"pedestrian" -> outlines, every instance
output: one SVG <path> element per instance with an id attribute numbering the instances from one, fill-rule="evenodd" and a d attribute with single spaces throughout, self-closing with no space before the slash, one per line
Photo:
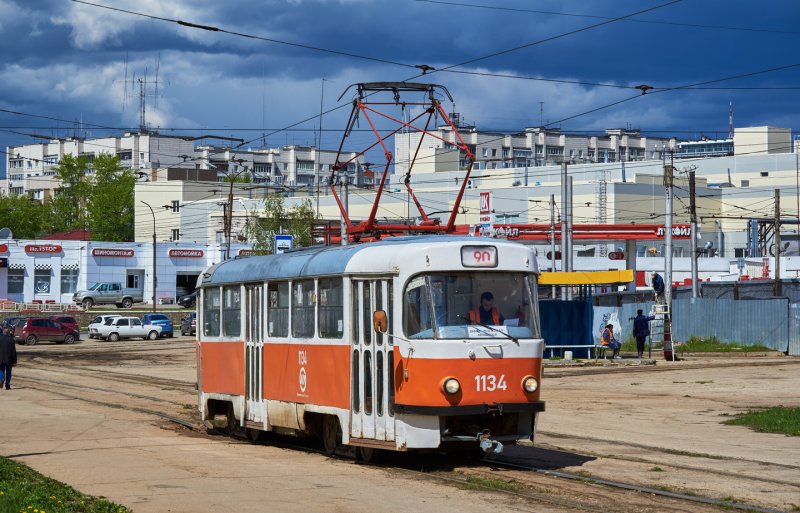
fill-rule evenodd
<path id="1" fill-rule="evenodd" d="M 607 348 L 611 348 L 613 351 L 613 358 L 617 359 L 621 358 L 619 351 L 621 347 L 621 343 L 615 338 L 613 330 L 614 328 L 613 324 L 607 324 L 601 335 L 601 345 Z"/>
<path id="2" fill-rule="evenodd" d="M 657 304 L 661 304 L 665 289 L 665 284 L 663 279 L 658 273 L 654 271 L 651 276 L 651 283 L 654 293 L 655 297 L 655 301 Z"/>
<path id="3" fill-rule="evenodd" d="M 0 336 L 0 389 L 4 386 L 7 391 L 11 388 L 12 367 L 17 365 L 17 357 L 15 343 L 12 328 L 6 328 Z"/>
<path id="4" fill-rule="evenodd" d="M 639 309 L 633 323 L 633 331 L 636 341 L 638 357 L 642 359 L 644 348 L 646 338 L 650 335 L 649 321 L 654 320 L 655 316 L 645 316 L 642 309 Z"/>

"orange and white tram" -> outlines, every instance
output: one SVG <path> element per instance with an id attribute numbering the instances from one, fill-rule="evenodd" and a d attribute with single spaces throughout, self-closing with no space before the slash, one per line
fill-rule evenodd
<path id="1" fill-rule="evenodd" d="M 307 248 L 277 255 L 236 258 L 211 267 L 201 276 L 198 309 L 198 366 L 199 406 L 206 425 L 217 416 L 226 416 L 230 430 L 246 428 L 252 436 L 263 430 L 321 436 L 326 451 L 333 452 L 339 444 L 355 446 L 366 459 L 376 449 L 400 450 L 428 450 L 450 447 L 500 452 L 502 443 L 534 438 L 537 414 L 545 409 L 540 397 L 542 347 L 537 304 L 537 263 L 531 249 L 518 243 L 473 237 L 422 236 L 392 238 L 360 245 Z M 493 305 L 480 314 L 481 301 L 493 296 Z"/>

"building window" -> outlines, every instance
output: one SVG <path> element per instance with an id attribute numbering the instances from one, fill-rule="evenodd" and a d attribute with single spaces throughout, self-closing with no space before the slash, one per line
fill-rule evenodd
<path id="1" fill-rule="evenodd" d="M 51 269 L 38 269 L 34 271 L 34 293 L 39 294 L 50 294 L 51 276 Z"/>
<path id="2" fill-rule="evenodd" d="M 172 203 L 172 212 L 179 212 L 180 210 L 180 202 L 177 200 L 173 200 Z"/>
<path id="3" fill-rule="evenodd" d="M 171 238 L 172 241 L 176 241 L 180 240 L 180 230 L 178 229 L 172 229 L 172 233 Z"/>
<path id="4" fill-rule="evenodd" d="M 77 291 L 77 286 L 79 271 L 79 269 L 61 269 L 61 293 L 64 294 L 69 293 L 73 293 Z"/>
<path id="5" fill-rule="evenodd" d="M 141 288 L 140 281 L 140 276 L 135 274 L 130 274 L 128 275 L 127 276 L 127 286 L 128 288 L 139 289 Z"/>
<path id="6" fill-rule="evenodd" d="M 25 268 L 21 269 L 9 269 L 8 272 L 8 290 L 7 288 L 9 294 L 20 294 L 24 293 L 24 284 Z"/>
<path id="7" fill-rule="evenodd" d="M 491 155 L 492 157 L 496 157 L 497 155 L 496 147 L 495 149 L 494 147 L 491 151 Z"/>
<path id="8" fill-rule="evenodd" d="M 483 157 L 487 157 L 488 155 L 488 148 L 482 148 L 482 155 Z"/>

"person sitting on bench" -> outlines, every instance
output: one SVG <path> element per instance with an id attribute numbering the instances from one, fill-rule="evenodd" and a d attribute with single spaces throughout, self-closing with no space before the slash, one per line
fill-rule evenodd
<path id="1" fill-rule="evenodd" d="M 601 345 L 605 348 L 611 348 L 613 351 L 613 358 L 620 359 L 619 352 L 621 344 L 615 337 L 613 330 L 614 328 L 612 324 L 608 324 L 603 331 L 601 337 Z"/>

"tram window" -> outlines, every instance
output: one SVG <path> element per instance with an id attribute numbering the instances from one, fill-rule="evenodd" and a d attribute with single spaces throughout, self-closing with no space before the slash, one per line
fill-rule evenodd
<path id="1" fill-rule="evenodd" d="M 371 312 L 371 307 L 370 282 L 364 280 L 363 285 L 363 294 L 362 305 L 363 313 L 362 313 L 364 341 L 365 345 L 370 345 L 371 341 L 372 330 L 371 321 L 372 317 Z"/>
<path id="2" fill-rule="evenodd" d="M 341 278 L 319 279 L 319 330 L 321 338 L 334 338 L 341 339 L 343 335 L 343 283 Z"/>
<path id="3" fill-rule="evenodd" d="M 403 310 L 403 325 L 406 336 L 417 338 L 428 338 L 432 337 L 432 332 L 430 310 L 429 296 L 426 290 L 426 281 L 424 277 L 419 277 L 412 280 L 407 287 L 404 295 Z"/>
<path id="4" fill-rule="evenodd" d="M 390 350 L 387 355 L 388 369 L 388 411 L 389 415 L 394 415 L 394 379 L 395 375 L 394 362 L 393 351 Z"/>
<path id="5" fill-rule="evenodd" d="M 353 344 L 358 345 L 360 340 L 359 337 L 359 304 L 358 281 L 351 281 L 351 295 L 352 299 L 351 310 L 351 323 L 353 330 L 352 336 Z"/>
<path id="6" fill-rule="evenodd" d="M 314 280 L 294 281 L 292 287 L 293 291 L 292 298 L 292 313 L 291 317 L 292 329 L 292 336 L 297 337 L 313 337 L 314 333 Z"/>
<path id="7" fill-rule="evenodd" d="M 223 335 L 227 337 L 237 337 L 241 335 L 241 290 L 239 286 L 229 286 L 223 287 L 223 306 L 222 315 Z"/>
<path id="8" fill-rule="evenodd" d="M 363 374 L 364 378 L 363 380 L 364 388 L 364 414 L 371 415 L 373 410 L 372 403 L 373 399 L 372 392 L 372 364 L 371 351 L 367 350 L 364 353 L 364 370 Z"/>
<path id="9" fill-rule="evenodd" d="M 394 321 L 393 308 L 394 302 L 393 289 L 393 285 L 392 281 L 388 281 L 388 294 L 387 301 L 388 305 L 387 314 L 388 318 L 387 320 L 389 337 L 388 338 L 388 344 L 391 345 L 393 344 L 393 340 L 392 336 L 394 332 Z"/>
<path id="10" fill-rule="evenodd" d="M 288 337 L 289 302 L 289 286 L 288 282 L 270 282 L 268 285 L 268 307 L 267 311 L 268 319 L 268 335 L 271 337 Z"/>
<path id="11" fill-rule="evenodd" d="M 353 350 L 352 367 L 353 376 L 352 383 L 352 405 L 352 409 L 357 414 L 360 410 L 360 399 L 359 360 L 359 350 Z"/>
<path id="12" fill-rule="evenodd" d="M 374 281 L 375 295 L 375 305 L 374 310 L 384 310 L 383 301 L 383 282 L 379 281 Z M 376 345 L 382 345 L 383 341 L 383 333 L 377 331 L 375 334 Z M 370 314 L 370 318 L 372 317 Z"/>
<path id="13" fill-rule="evenodd" d="M 219 337 L 220 333 L 220 288 L 207 288 L 203 290 L 203 334 L 207 337 Z"/>
<path id="14" fill-rule="evenodd" d="M 376 394 L 377 406 L 376 411 L 379 416 L 383 416 L 383 383 L 384 369 L 383 365 L 384 363 L 383 352 L 379 351 L 376 354 Z"/>

